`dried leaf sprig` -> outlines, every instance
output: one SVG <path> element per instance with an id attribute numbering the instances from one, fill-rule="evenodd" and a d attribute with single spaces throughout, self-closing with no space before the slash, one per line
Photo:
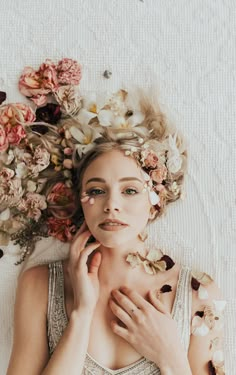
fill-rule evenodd
<path id="1" fill-rule="evenodd" d="M 146 257 L 144 257 L 138 252 L 133 253 L 129 253 L 126 259 L 126 261 L 130 264 L 132 268 L 135 268 L 136 266 L 143 265 L 145 272 L 149 274 L 154 275 L 158 273 L 160 271 L 162 272 L 170 269 L 174 266 L 174 262 L 168 255 L 164 255 L 162 251 L 159 249 L 151 249 Z"/>
<path id="2" fill-rule="evenodd" d="M 33 220 L 22 230 L 12 235 L 12 240 L 14 244 L 15 245 L 19 245 L 21 249 L 24 249 L 21 253 L 20 259 L 15 263 L 15 265 L 19 265 L 20 264 L 24 261 L 26 257 L 32 253 L 35 248 L 36 242 L 43 238 L 48 237 L 47 229 L 45 226 L 45 221 L 43 216 L 39 219 L 38 223 Z"/>

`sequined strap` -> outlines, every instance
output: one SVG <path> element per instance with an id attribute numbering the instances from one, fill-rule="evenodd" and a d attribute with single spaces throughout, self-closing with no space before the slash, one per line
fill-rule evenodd
<path id="1" fill-rule="evenodd" d="M 190 336 L 191 317 L 192 301 L 191 275 L 191 269 L 186 266 L 182 266 L 180 273 L 180 275 L 176 292 L 176 296 L 173 308 L 172 315 L 173 318 L 177 323 L 178 330 L 181 338 L 182 343 L 186 352 L 188 351 Z"/>
<path id="2" fill-rule="evenodd" d="M 50 353 L 52 353 L 60 338 L 67 324 L 67 317 L 65 316 L 64 299 L 64 282 L 62 262 L 58 261 L 49 264 L 49 276 L 48 299 L 47 323 L 48 329 L 48 341 Z"/>

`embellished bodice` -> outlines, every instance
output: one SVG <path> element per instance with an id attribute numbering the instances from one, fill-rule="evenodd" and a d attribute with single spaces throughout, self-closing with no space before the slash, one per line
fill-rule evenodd
<path id="1" fill-rule="evenodd" d="M 49 284 L 48 307 L 47 319 L 48 341 L 50 354 L 51 356 L 68 323 L 68 319 L 65 306 L 63 265 L 61 261 L 57 261 L 49 264 Z M 175 299 L 172 310 L 172 317 L 176 322 L 183 346 L 187 354 L 189 344 L 190 334 L 191 310 L 192 295 L 191 284 L 191 271 L 187 266 L 182 266 L 180 270 Z M 105 367 L 100 364 L 87 353 L 86 356 L 82 375 L 119 375 L 123 374 L 128 375 L 156 375 L 160 374 L 159 368 L 152 362 L 143 357 L 137 361 L 130 365 L 116 370 L 112 370 Z"/>

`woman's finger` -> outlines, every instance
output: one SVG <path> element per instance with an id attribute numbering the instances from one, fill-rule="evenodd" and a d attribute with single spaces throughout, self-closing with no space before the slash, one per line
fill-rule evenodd
<path id="1" fill-rule="evenodd" d="M 75 239 L 71 245 L 70 250 L 70 257 L 74 259 L 74 258 L 78 258 L 81 252 L 85 247 L 88 240 L 91 235 L 91 232 L 88 230 L 82 233 Z"/>
<path id="2" fill-rule="evenodd" d="M 139 309 L 143 309 L 147 308 L 148 304 L 148 302 L 137 292 L 127 287 L 124 286 L 120 288 L 120 290 L 124 295 L 128 297 L 131 302 L 132 302 L 134 306 L 139 307 Z"/>
<path id="3" fill-rule="evenodd" d="M 78 238 L 80 234 L 84 232 L 84 231 L 88 229 L 88 227 L 86 222 L 85 219 L 81 226 L 76 233 L 73 239 L 73 242 Z"/>
<path id="4" fill-rule="evenodd" d="M 151 303 L 158 311 L 162 313 L 170 316 L 171 318 L 171 315 L 168 310 L 166 306 L 159 300 L 156 293 L 152 290 L 151 292 L 150 290 L 148 295 Z"/>
<path id="5" fill-rule="evenodd" d="M 111 309 L 111 310 L 116 317 L 128 327 L 130 325 L 131 321 L 132 320 L 130 315 L 120 306 L 117 304 L 111 299 L 109 301 L 109 305 Z"/>

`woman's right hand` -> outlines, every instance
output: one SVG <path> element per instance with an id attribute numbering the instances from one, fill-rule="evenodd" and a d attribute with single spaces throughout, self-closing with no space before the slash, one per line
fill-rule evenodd
<path id="1" fill-rule="evenodd" d="M 73 290 L 74 298 L 74 310 L 82 308 L 90 312 L 93 312 L 99 296 L 99 289 L 98 270 L 101 263 L 101 252 L 96 252 L 92 257 L 89 267 L 87 265 L 88 257 L 95 249 L 99 247 L 100 243 L 97 241 L 86 246 L 86 244 L 91 234 L 85 221 L 84 222 L 76 234 L 71 245 L 68 266 L 68 270 Z"/>

